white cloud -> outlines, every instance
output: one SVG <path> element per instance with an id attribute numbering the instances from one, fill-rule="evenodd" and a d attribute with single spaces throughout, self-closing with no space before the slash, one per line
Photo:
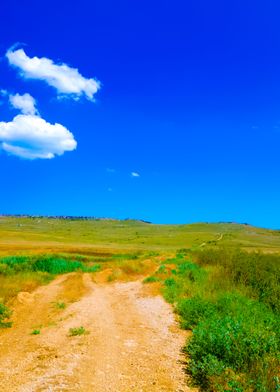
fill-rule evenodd
<path id="1" fill-rule="evenodd" d="M 0 95 L 4 97 L 8 95 L 8 91 L 5 89 L 1 89 L 0 91 Z"/>
<path id="2" fill-rule="evenodd" d="M 27 93 L 22 95 L 18 94 L 13 95 L 9 95 L 9 100 L 11 104 L 14 108 L 18 109 L 24 114 L 28 114 L 35 115 L 37 112 L 36 106 L 36 102 L 35 99 L 29 94 Z"/>
<path id="3" fill-rule="evenodd" d="M 36 158 L 49 159 L 53 158 L 57 155 L 61 155 L 66 151 L 71 151 L 75 149 L 77 145 L 72 133 L 66 128 L 60 124 L 51 124 L 38 116 L 30 114 L 19 114 L 11 122 L 0 122 L 0 147 L 8 153 L 26 159 L 38 159 Z"/>
<path id="4" fill-rule="evenodd" d="M 131 172 L 131 176 L 134 177 L 140 177 L 140 174 L 136 172 Z"/>
<path id="5" fill-rule="evenodd" d="M 4 89 L 0 89 L 0 98 L 4 97 L 3 98 L 7 96 L 8 95 L 8 91 Z M 3 102 L 1 98 L 0 100 L 0 104 L 1 106 L 4 102 L 4 100 Z"/>
<path id="6" fill-rule="evenodd" d="M 11 49 L 5 54 L 10 64 L 18 68 L 20 71 L 21 76 L 27 79 L 36 79 L 44 81 L 49 85 L 55 88 L 59 95 L 69 95 L 76 99 L 78 99 L 83 96 L 92 101 L 95 93 L 100 89 L 100 83 L 96 80 L 92 78 L 88 79 L 82 76 L 77 69 L 69 67 L 68 65 L 63 63 L 59 64 L 55 64 L 52 60 L 44 57 L 40 58 L 27 56 L 23 49 L 19 49 L 15 50 Z"/>

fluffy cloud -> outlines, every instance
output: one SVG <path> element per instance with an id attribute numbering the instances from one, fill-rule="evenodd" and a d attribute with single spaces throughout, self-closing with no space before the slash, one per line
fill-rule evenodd
<path id="1" fill-rule="evenodd" d="M 83 96 L 90 100 L 93 100 L 94 94 L 100 89 L 100 83 L 96 80 L 92 78 L 88 79 L 84 77 L 79 73 L 78 69 L 72 68 L 65 64 L 56 64 L 50 59 L 44 57 L 40 58 L 27 56 L 23 49 L 14 50 L 10 49 L 6 54 L 7 59 L 11 65 L 17 67 L 24 78 L 31 79 L 37 79 L 45 81 L 49 85 L 55 88 L 59 95 L 69 95 L 76 99 L 78 99 Z"/>
<path id="2" fill-rule="evenodd" d="M 36 102 L 35 99 L 29 94 L 27 93 L 22 95 L 18 94 L 13 95 L 9 95 L 9 100 L 11 104 L 14 108 L 18 109 L 24 114 L 28 114 L 35 115 L 37 112 L 36 106 Z"/>
<path id="3" fill-rule="evenodd" d="M 11 122 L 0 122 L 0 147 L 8 153 L 26 159 L 37 159 L 35 158 L 49 159 L 53 158 L 57 155 L 61 155 L 66 151 L 71 151 L 75 149 L 77 145 L 72 133 L 66 128 L 60 124 L 51 124 L 40 117 L 32 114 L 19 114 Z"/>
<path id="4" fill-rule="evenodd" d="M 140 177 L 140 174 L 136 172 L 132 172 L 131 175 L 133 177 Z"/>

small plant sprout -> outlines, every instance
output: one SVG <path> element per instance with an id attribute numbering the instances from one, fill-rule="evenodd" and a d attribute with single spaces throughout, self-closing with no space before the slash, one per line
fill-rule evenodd
<path id="1" fill-rule="evenodd" d="M 39 335 L 41 333 L 40 329 L 34 329 L 31 333 L 31 335 Z"/>
<path id="2" fill-rule="evenodd" d="M 90 333 L 82 326 L 79 326 L 81 327 L 71 328 L 69 330 L 69 336 L 71 337 L 76 336 L 80 336 L 82 335 Z"/>

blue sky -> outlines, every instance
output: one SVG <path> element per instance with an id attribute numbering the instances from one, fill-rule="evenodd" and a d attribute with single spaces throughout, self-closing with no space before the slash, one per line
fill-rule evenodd
<path id="1" fill-rule="evenodd" d="M 164 1 L 55 1 L 41 2 L 12 0 L 1 5 L 0 46 L 0 146 L 1 187 L 0 198 L 0 213 L 10 213 L 86 215 L 144 219 L 159 223 L 184 223 L 200 221 L 239 221 L 266 227 L 280 228 L 279 200 L 280 196 L 279 168 L 280 124 L 280 39 L 279 20 L 280 4 L 276 1 Z M 28 68 L 34 58 L 49 60 L 33 72 Z M 27 58 L 21 63 L 18 50 L 23 50 Z M 61 64 L 67 64 L 66 71 L 61 75 Z M 15 55 L 11 60 L 7 56 L 7 50 Z M 57 72 L 54 77 L 46 72 Z M 32 106 L 32 96 L 37 104 Z"/>

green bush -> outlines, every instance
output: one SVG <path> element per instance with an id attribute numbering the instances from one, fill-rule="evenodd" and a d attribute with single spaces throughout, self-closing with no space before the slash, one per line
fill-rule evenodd
<path id="1" fill-rule="evenodd" d="M 12 322 L 7 321 L 11 316 L 12 312 L 7 306 L 2 303 L 0 303 L 0 328 L 7 328 L 11 327 L 12 323 Z"/>
<path id="2" fill-rule="evenodd" d="M 181 324 L 184 329 L 192 329 L 201 321 L 212 315 L 215 311 L 215 307 L 212 303 L 205 299 L 200 297 L 195 297 L 191 298 L 184 299 L 186 298 L 179 299 L 176 308 L 177 313 L 181 316 Z"/>
<path id="3" fill-rule="evenodd" d="M 187 279 L 192 282 L 197 282 L 203 280 L 206 276 L 207 274 L 205 270 L 198 265 L 189 261 L 183 263 L 178 266 L 178 270 L 179 276 L 180 274 L 182 278 Z"/>
<path id="4" fill-rule="evenodd" d="M 164 286 L 163 294 L 165 298 L 168 302 L 172 303 L 176 302 L 176 301 L 179 296 L 181 291 L 181 287 L 180 286 L 174 278 L 167 278 L 164 282 Z"/>
<path id="5" fill-rule="evenodd" d="M 243 312 L 232 315 L 214 313 L 201 321 L 193 331 L 193 335 L 186 349 L 190 357 L 189 370 L 196 384 L 204 388 L 204 390 L 215 391 L 221 382 L 222 375 L 225 382 L 234 380 L 227 375 L 240 375 L 242 380 L 239 384 L 244 388 L 241 390 L 249 390 L 250 386 L 256 391 L 273 391 L 274 380 L 278 373 L 278 369 L 279 363 L 276 359 L 279 354 L 279 338 L 274 331 L 275 323 L 268 317 L 263 317 L 257 320 L 248 318 L 247 309 L 243 309 Z M 268 380 L 267 377 L 260 377 L 267 374 L 267 370 L 272 367 L 272 362 L 277 362 L 274 366 L 274 372 Z M 251 314 L 251 309 L 248 313 Z"/>
<path id="6" fill-rule="evenodd" d="M 185 349 L 188 356 L 188 370 L 195 384 L 204 391 L 219 392 L 232 391 L 265 392 L 280 391 L 279 375 L 280 357 L 280 334 L 279 330 L 280 320 L 278 311 L 279 307 L 279 256 L 264 255 L 257 253 L 247 253 L 236 250 L 220 250 L 216 251 L 207 249 L 194 254 L 198 264 L 177 256 L 172 262 L 177 265 L 175 274 L 165 280 L 164 295 L 169 301 L 175 304 L 176 311 L 180 315 L 182 328 L 193 329 L 193 334 Z"/>

